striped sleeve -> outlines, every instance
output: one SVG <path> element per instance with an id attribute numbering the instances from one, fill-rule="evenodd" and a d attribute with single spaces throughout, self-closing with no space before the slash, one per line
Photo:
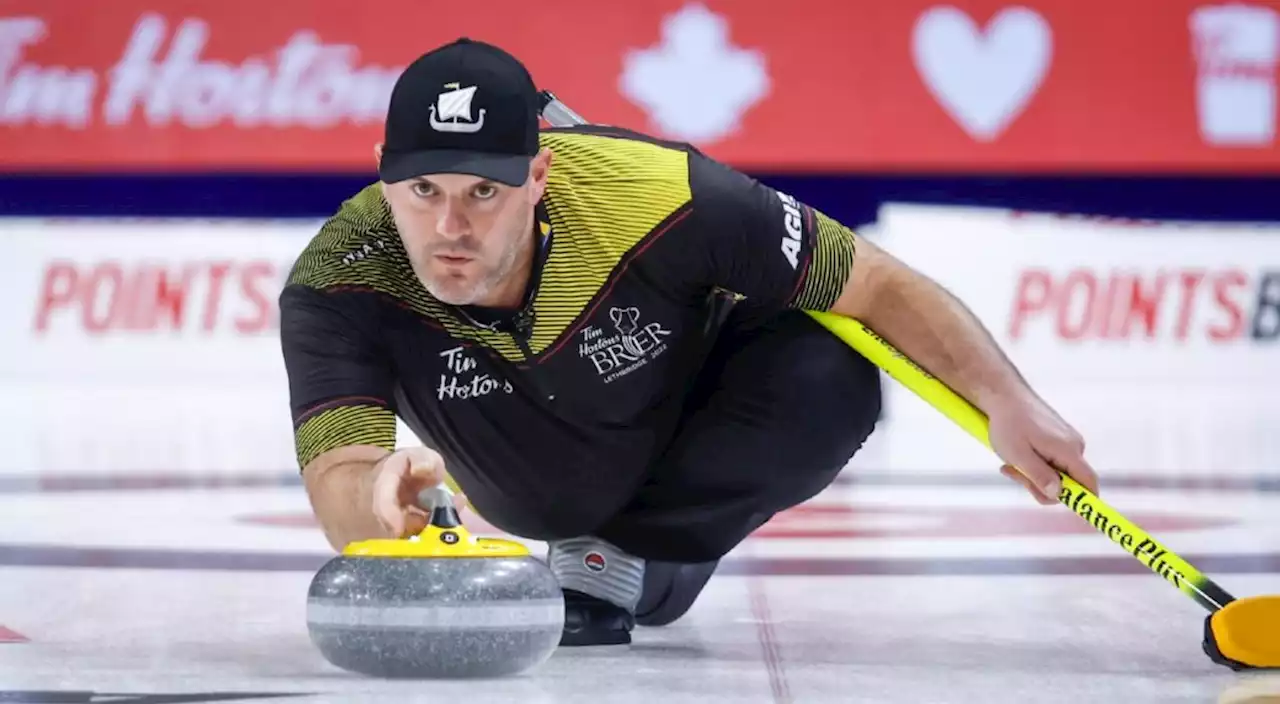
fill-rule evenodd
<path id="1" fill-rule="evenodd" d="M 813 240 L 808 271 L 800 285 L 798 294 L 790 303 L 791 307 L 808 310 L 827 311 L 833 306 L 843 291 L 852 269 L 855 251 L 854 234 L 852 230 L 819 211 L 811 209 L 814 226 L 808 236 Z"/>
<path id="2" fill-rule="evenodd" d="M 295 442 L 298 464 L 301 468 L 325 452 L 340 447 L 352 445 L 371 445 L 385 448 L 389 451 L 394 450 L 396 438 L 395 414 L 383 406 L 362 404 L 356 399 L 338 399 L 315 411 L 303 414 L 295 423 Z"/>
<path id="3" fill-rule="evenodd" d="M 394 376 L 383 347 L 370 332 L 368 315 L 357 309 L 361 302 L 348 299 L 349 294 L 330 293 L 294 283 L 286 286 L 280 297 L 281 345 L 288 379 L 297 463 L 300 469 L 325 452 L 349 445 L 370 445 L 394 451 L 396 438 L 396 417 L 393 402 Z"/>
<path id="4" fill-rule="evenodd" d="M 690 175 L 701 256 L 689 260 L 703 262 L 705 283 L 738 293 L 766 308 L 797 308 L 822 311 L 830 310 L 843 291 L 855 259 L 855 237 L 853 231 L 825 214 L 776 189 L 706 157 L 691 155 Z"/>

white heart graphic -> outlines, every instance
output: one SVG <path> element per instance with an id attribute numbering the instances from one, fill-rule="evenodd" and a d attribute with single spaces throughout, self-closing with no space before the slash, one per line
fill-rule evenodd
<path id="1" fill-rule="evenodd" d="M 995 16 L 984 33 L 964 11 L 951 6 L 939 6 L 926 11 L 915 24 L 912 47 L 915 64 L 927 87 L 937 100 L 974 139 L 987 142 L 995 139 L 1024 108 L 1040 87 L 1051 61 L 1052 35 L 1050 26 L 1036 11 L 1023 7 L 1006 8 Z"/>

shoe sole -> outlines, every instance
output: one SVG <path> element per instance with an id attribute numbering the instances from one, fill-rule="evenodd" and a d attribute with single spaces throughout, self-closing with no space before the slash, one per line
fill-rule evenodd
<path id="1" fill-rule="evenodd" d="M 626 645 L 631 643 L 631 633 L 624 631 L 608 631 L 604 632 L 563 632 L 560 643 L 560 647 L 584 647 L 595 646 Z"/>

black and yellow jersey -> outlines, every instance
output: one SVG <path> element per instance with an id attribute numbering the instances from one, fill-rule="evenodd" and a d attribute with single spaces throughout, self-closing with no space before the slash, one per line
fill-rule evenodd
<path id="1" fill-rule="evenodd" d="M 683 395 L 697 369 L 717 300 L 728 295 L 750 310 L 829 309 L 841 292 L 855 257 L 852 232 L 825 215 L 682 144 L 664 142 L 621 129 L 591 126 L 545 130 L 540 142 L 555 153 L 538 219 L 546 244 L 529 313 L 515 319 L 489 318 L 435 300 L 415 276 L 377 183 L 343 203 L 299 256 L 280 298 L 282 338 L 300 466 L 332 448 L 356 443 L 395 448 L 396 416 L 443 456 L 451 473 L 481 514 L 508 502 L 595 507 L 603 519 L 630 497 L 677 424 Z M 555 496 L 542 483 L 554 475 Z"/>

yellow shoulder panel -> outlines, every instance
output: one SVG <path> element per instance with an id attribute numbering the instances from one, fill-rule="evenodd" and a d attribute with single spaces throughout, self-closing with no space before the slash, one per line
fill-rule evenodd
<path id="1" fill-rule="evenodd" d="M 623 257 L 691 199 L 686 153 L 638 140 L 590 134 L 554 132 L 542 134 L 542 145 L 554 152 L 545 201 L 553 232 L 553 246 L 544 273 L 536 308 L 537 318 L 530 347 L 536 352 L 546 348 L 569 326 L 602 287 Z"/>

